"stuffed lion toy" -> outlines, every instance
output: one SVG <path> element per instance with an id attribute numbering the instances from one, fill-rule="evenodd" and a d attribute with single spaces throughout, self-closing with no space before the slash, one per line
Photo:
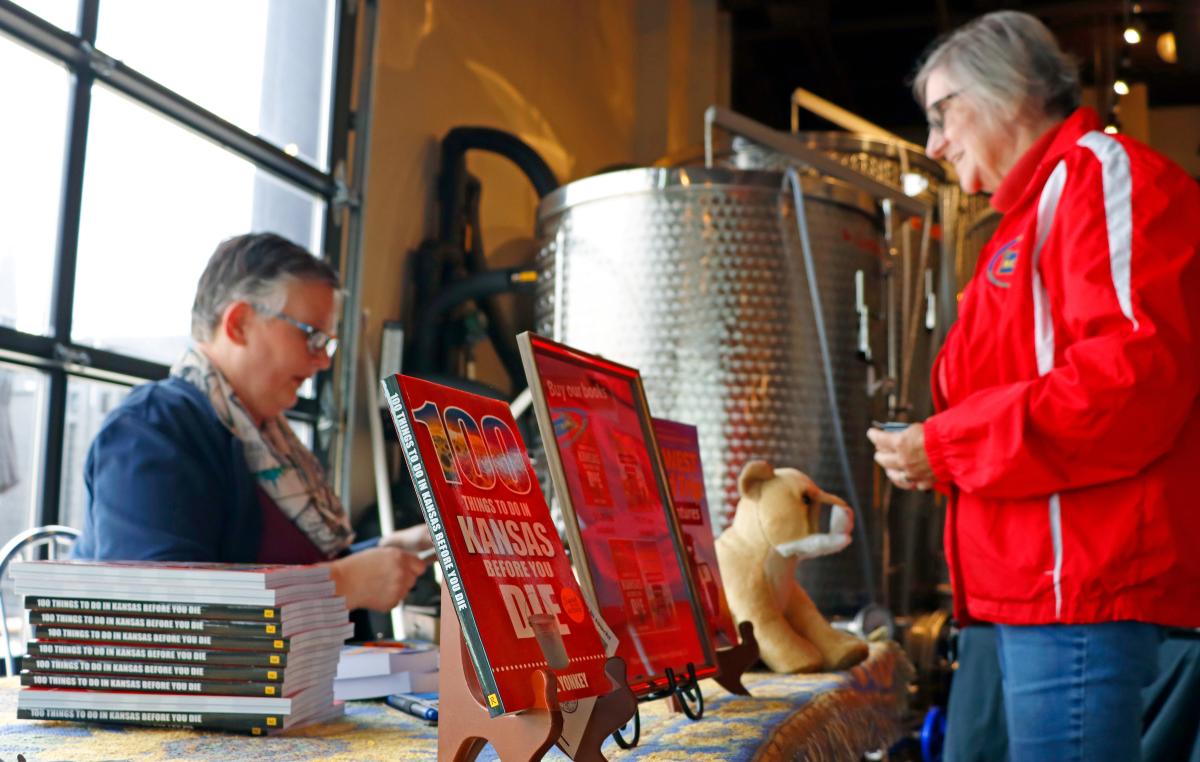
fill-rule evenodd
<path id="1" fill-rule="evenodd" d="M 775 469 L 765 461 L 751 461 L 742 469 L 738 484 L 741 497 L 732 523 L 715 542 L 730 609 L 737 620 L 752 622 L 763 662 L 774 671 L 784 673 L 825 671 L 848 668 L 867 658 L 868 644 L 851 634 L 832 628 L 794 577 L 800 560 L 840 551 L 850 543 L 854 511 L 840 498 L 823 492 L 806 474 L 791 468 Z M 820 505 L 833 505 L 830 534 L 817 534 Z"/>

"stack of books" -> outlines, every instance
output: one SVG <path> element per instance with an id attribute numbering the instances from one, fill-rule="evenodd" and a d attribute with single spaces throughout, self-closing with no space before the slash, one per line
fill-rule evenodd
<path id="1" fill-rule="evenodd" d="M 230 730 L 259 735 L 332 719 L 342 713 L 342 705 L 334 701 L 333 682 L 342 645 L 353 632 L 343 598 L 337 596 L 327 567 L 158 562 L 34 561 L 12 565 L 15 593 L 24 596 L 34 634 L 22 663 L 18 718 L 66 720 Z"/>
<path id="2" fill-rule="evenodd" d="M 381 641 L 343 647 L 334 683 L 335 699 L 340 701 L 384 697 L 389 695 L 407 693 L 436 693 L 438 689 L 439 652 L 435 644 L 413 641 Z"/>

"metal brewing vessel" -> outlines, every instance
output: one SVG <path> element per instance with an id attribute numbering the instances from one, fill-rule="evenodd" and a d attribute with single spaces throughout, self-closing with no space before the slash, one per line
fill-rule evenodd
<path id="1" fill-rule="evenodd" d="M 565 185 L 543 200 L 539 209 L 541 282 L 536 307 L 538 333 L 641 370 L 653 414 L 698 426 L 710 509 L 737 505 L 737 477 L 747 461 L 758 458 L 805 471 L 828 491 L 848 496 L 836 447 L 791 193 L 784 191 L 782 173 L 696 168 L 639 168 L 594 176 Z M 863 193 L 835 181 L 804 177 L 803 191 L 841 418 L 857 490 L 863 502 L 872 496 L 872 451 L 865 434 L 872 417 L 882 414 L 877 386 L 883 354 L 881 226 L 875 202 Z M 852 611 L 865 602 L 867 585 L 858 553 L 878 557 L 879 535 L 869 525 L 869 505 L 854 506 L 868 526 L 871 545 L 803 564 L 802 583 L 826 611 Z"/>
<path id="2" fill-rule="evenodd" d="M 791 136 L 863 175 L 898 189 L 936 208 L 941 240 L 932 242 L 926 258 L 920 256 L 919 235 L 902 215 L 884 216 L 885 238 L 892 253 L 883 320 L 888 327 L 886 376 L 890 381 L 890 416 L 910 421 L 922 421 L 933 413 L 929 374 L 936 352 L 957 312 L 957 297 L 963 285 L 962 273 L 970 274 L 979 245 L 971 231 L 988 227 L 969 224 L 963 210 L 986 200 L 981 197 L 964 198 L 939 162 L 929 158 L 920 147 L 903 141 L 843 132 L 798 132 Z M 940 540 L 943 520 L 931 494 L 880 489 L 872 499 L 878 503 L 883 547 L 882 558 L 883 603 L 903 615 L 915 609 L 940 605 L 936 590 L 940 582 L 947 581 Z M 782 171 L 792 167 L 806 171 L 793 157 L 771 150 L 740 136 L 732 139 L 732 152 L 723 160 L 738 168 Z M 969 270 L 963 267 L 969 257 Z"/>

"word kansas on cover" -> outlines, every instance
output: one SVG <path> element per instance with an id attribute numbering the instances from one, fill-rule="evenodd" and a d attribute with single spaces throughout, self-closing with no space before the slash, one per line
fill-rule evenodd
<path id="1" fill-rule="evenodd" d="M 606 694 L 611 686 L 603 669 L 607 656 L 570 566 L 512 415 L 505 403 L 399 374 L 382 379 L 412 482 L 434 542 L 448 590 L 490 714 L 495 716 L 536 706 L 532 676 L 540 668 L 553 673 L 560 703 Z"/>

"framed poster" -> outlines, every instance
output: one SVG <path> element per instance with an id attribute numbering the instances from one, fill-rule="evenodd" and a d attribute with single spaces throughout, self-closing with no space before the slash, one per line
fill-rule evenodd
<path id="1" fill-rule="evenodd" d="M 644 695 L 668 687 L 667 669 L 685 677 L 691 664 L 700 679 L 718 674 L 709 630 L 695 587 L 638 371 L 525 332 L 518 339 L 555 492 L 561 504 L 569 543 L 584 593 L 620 640 L 616 654 L 626 661 L 629 685 L 635 694 Z"/>
<path id="2" fill-rule="evenodd" d="M 720 648 L 736 646 L 740 639 L 725 593 L 716 553 L 713 527 L 707 504 L 697 428 L 691 425 L 666 419 L 653 418 L 653 426 L 670 488 L 676 517 L 683 536 L 694 584 L 699 596 L 714 646 Z"/>

